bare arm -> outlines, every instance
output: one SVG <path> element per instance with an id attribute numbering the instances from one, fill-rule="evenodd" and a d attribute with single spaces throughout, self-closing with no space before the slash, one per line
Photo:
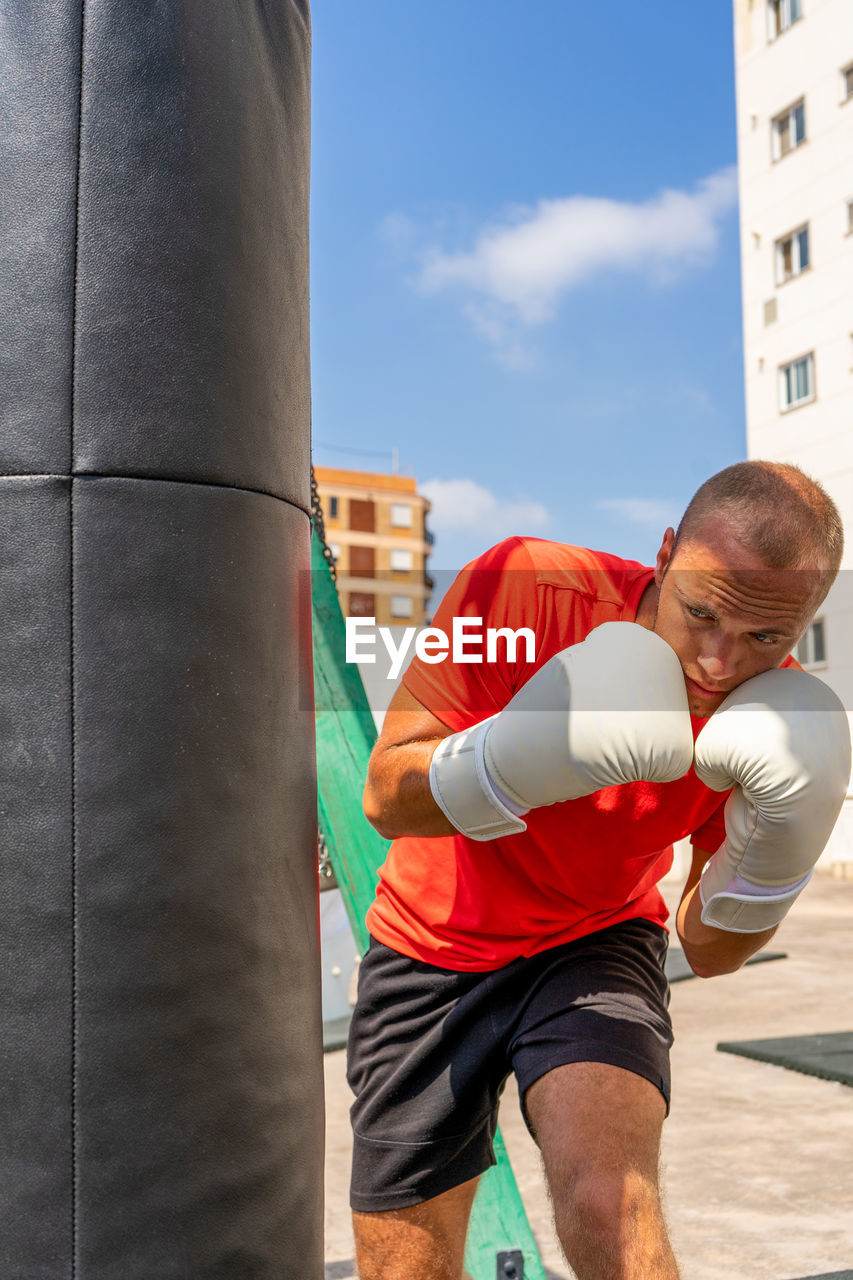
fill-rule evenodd
<path id="1" fill-rule="evenodd" d="M 693 861 L 677 913 L 676 926 L 686 959 L 696 974 L 701 977 L 710 977 L 734 972 L 742 966 L 748 958 L 763 947 L 775 935 L 776 927 L 757 933 L 746 934 L 729 932 L 703 924 L 701 920 L 702 904 L 698 888 L 701 871 L 711 854 L 695 848 Z"/>
<path id="2" fill-rule="evenodd" d="M 405 835 L 442 836 L 458 833 L 433 799 L 429 782 L 429 768 L 435 746 L 453 731 L 423 707 L 404 687 L 400 686 L 394 696 L 385 717 L 382 731 L 371 753 L 363 801 L 365 815 L 378 832 L 388 840 Z"/>

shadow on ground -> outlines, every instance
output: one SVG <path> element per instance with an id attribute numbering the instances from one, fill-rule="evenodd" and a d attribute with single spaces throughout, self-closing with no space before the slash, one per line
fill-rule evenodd
<path id="1" fill-rule="evenodd" d="M 353 1259 L 326 1263 L 325 1268 L 325 1280 L 355 1280 L 355 1265 Z M 545 1268 L 545 1280 L 568 1280 L 565 1276 Z"/>

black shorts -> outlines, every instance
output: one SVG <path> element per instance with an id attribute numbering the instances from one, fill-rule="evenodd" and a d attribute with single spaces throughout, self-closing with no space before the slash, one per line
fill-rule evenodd
<path id="1" fill-rule="evenodd" d="M 386 1210 L 418 1204 L 482 1173 L 495 1162 L 492 1144 L 500 1095 L 510 1072 L 516 1075 L 521 1103 L 529 1086 L 554 1067 L 573 1062 L 601 1062 L 624 1068 L 648 1079 L 661 1091 L 669 1110 L 671 1026 L 664 963 L 668 939 L 664 929 L 645 920 L 630 920 L 488 973 L 455 972 L 407 958 L 373 939 L 360 968 L 357 1006 L 350 1027 L 347 1076 L 356 1098 L 351 1111 L 354 1136 L 351 1206 L 359 1212 Z"/>

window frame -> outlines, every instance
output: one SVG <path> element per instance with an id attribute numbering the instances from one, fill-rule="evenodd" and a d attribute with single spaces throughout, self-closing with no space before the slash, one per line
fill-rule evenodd
<path id="1" fill-rule="evenodd" d="M 808 139 L 805 109 L 805 96 L 802 96 L 771 118 L 771 155 L 773 163 L 777 163 L 803 146 Z M 797 112 L 802 108 L 802 136 L 783 150 L 781 125 L 783 121 L 787 121 L 788 137 L 792 137 L 792 131 L 791 127 Z M 793 130 L 793 136 L 796 136 L 796 130 Z"/>
<path id="2" fill-rule="evenodd" d="M 801 666 L 808 670 L 825 669 L 828 665 L 826 637 L 827 639 L 826 617 L 822 615 L 813 619 L 806 631 L 797 644 L 794 656 Z M 816 656 L 815 628 L 820 628 L 820 656 Z"/>
<path id="3" fill-rule="evenodd" d="M 393 573 L 411 573 L 414 569 L 414 554 L 412 550 L 408 548 L 395 547 L 390 549 L 390 567 Z M 394 563 L 395 557 L 402 558 L 406 558 L 407 563 L 403 565 Z"/>
<path id="4" fill-rule="evenodd" d="M 376 560 L 376 549 L 374 545 L 350 542 L 348 548 L 348 568 L 347 573 L 350 578 L 367 580 L 377 577 Z"/>
<path id="5" fill-rule="evenodd" d="M 389 606 L 390 615 L 392 618 L 411 619 L 414 615 L 414 599 L 410 594 L 404 593 L 392 593 L 390 597 Z M 405 602 L 405 609 L 402 610 L 397 607 L 401 602 Z"/>
<path id="6" fill-rule="evenodd" d="M 842 94 L 840 102 L 842 106 L 853 99 L 853 62 L 841 67 L 840 72 L 842 79 Z"/>
<path id="7" fill-rule="evenodd" d="M 779 404 L 779 413 L 787 413 L 815 401 L 816 397 L 815 357 L 814 351 L 810 351 L 778 366 Z M 788 401 L 785 398 L 785 389 L 788 384 L 786 371 L 795 370 L 800 363 L 805 363 L 808 373 L 809 390 L 807 394 L 799 398 Z"/>
<path id="8" fill-rule="evenodd" d="M 775 240 L 774 245 L 775 271 L 775 282 L 777 286 L 785 285 L 811 268 L 811 253 L 810 224 L 807 222 Z M 792 270 L 785 275 L 783 267 L 784 260 L 782 252 L 783 247 L 786 243 L 791 243 L 791 252 Z M 806 256 L 806 264 L 802 266 L 802 243 L 801 238 L 805 232 Z"/>
<path id="9" fill-rule="evenodd" d="M 376 592 L 348 591 L 348 611 L 347 616 L 376 618 Z M 355 607 L 357 601 L 364 602 L 364 610 Z"/>
<path id="10" fill-rule="evenodd" d="M 767 7 L 767 35 L 769 43 L 773 43 L 799 21 L 803 18 L 802 0 L 768 0 Z M 792 9 L 796 10 L 792 17 Z"/>
<path id="11" fill-rule="evenodd" d="M 390 505 L 390 525 L 394 528 L 399 528 L 414 529 L 414 512 L 412 504 L 401 502 L 392 502 Z M 398 514 L 404 511 L 406 512 L 406 518 L 403 520 L 397 518 Z"/>

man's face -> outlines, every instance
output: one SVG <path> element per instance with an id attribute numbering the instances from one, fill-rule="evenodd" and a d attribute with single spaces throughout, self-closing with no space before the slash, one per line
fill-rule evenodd
<path id="1" fill-rule="evenodd" d="M 655 579 L 659 592 L 653 629 L 674 648 L 684 671 L 691 714 L 706 717 L 718 708 L 728 692 L 752 676 L 781 664 L 808 626 L 819 598 L 818 570 L 771 570 L 739 541 L 723 519 L 710 518 L 672 554 L 672 530 L 668 530 L 657 559 Z"/>

